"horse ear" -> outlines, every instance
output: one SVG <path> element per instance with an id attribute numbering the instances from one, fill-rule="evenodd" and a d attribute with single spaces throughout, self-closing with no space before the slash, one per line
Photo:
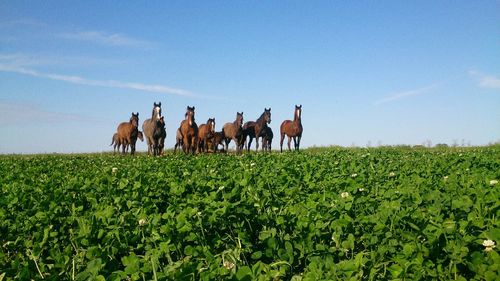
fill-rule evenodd
<path id="1" fill-rule="evenodd" d="M 154 107 L 158 106 L 157 105 L 155 101 L 154 103 Z"/>
<path id="2" fill-rule="evenodd" d="M 195 106 L 194 107 L 193 105 L 192 110 L 195 110 Z"/>
<path id="3" fill-rule="evenodd" d="M 161 107 L 161 102 L 160 103 L 159 101 L 158 106 Z"/>
<path id="4" fill-rule="evenodd" d="M 302 108 L 302 105 L 301 105 L 298 107 Z"/>

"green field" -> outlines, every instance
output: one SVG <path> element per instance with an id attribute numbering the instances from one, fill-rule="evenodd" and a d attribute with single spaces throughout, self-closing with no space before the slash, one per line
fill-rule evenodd
<path id="1" fill-rule="evenodd" d="M 190 156 L 168 154 L 162 158 L 103 155 L 64 155 L 0 156 L 0 280 L 127 280 L 392 280 L 499 280 L 500 260 L 498 243 L 500 239 L 500 184 L 494 181 L 500 179 L 500 147 L 432 149 L 388 148 L 355 149 L 341 148 L 310 149 L 295 153 Z M 488 240 L 494 240 L 495 248 L 482 246 Z"/>

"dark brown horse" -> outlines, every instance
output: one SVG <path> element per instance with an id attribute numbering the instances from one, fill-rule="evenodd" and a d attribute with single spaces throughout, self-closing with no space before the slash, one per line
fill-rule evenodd
<path id="1" fill-rule="evenodd" d="M 218 151 L 218 146 L 221 145 L 224 147 L 224 135 L 222 131 L 220 132 L 215 132 L 212 137 L 207 140 L 210 148 L 211 147 L 214 153 Z M 224 149 L 223 150 L 224 152 Z"/>
<path id="2" fill-rule="evenodd" d="M 229 122 L 224 125 L 222 131 L 224 135 L 225 143 L 225 150 L 228 151 L 228 146 L 231 140 L 234 140 L 237 152 L 240 152 L 240 146 L 241 142 L 243 117 L 243 112 L 239 113 L 240 112 L 237 112 L 236 119 L 233 123 Z"/>
<path id="3" fill-rule="evenodd" d="M 117 128 L 118 139 L 121 144 L 130 144 L 132 156 L 135 152 L 135 147 L 137 139 L 138 133 L 139 113 L 133 114 L 128 122 L 121 122 Z M 125 145 L 122 145 L 122 153 L 125 154 Z"/>
<path id="4" fill-rule="evenodd" d="M 186 154 L 190 152 L 194 154 L 196 150 L 198 142 L 198 127 L 195 121 L 195 107 L 188 107 L 185 116 L 185 120 L 182 121 L 179 128 L 183 139 L 183 143 L 182 146 L 183 150 Z"/>
<path id="5" fill-rule="evenodd" d="M 290 145 L 292 137 L 293 138 L 295 150 L 299 150 L 300 142 L 302 135 L 303 129 L 301 121 L 301 117 L 302 105 L 299 106 L 295 105 L 294 121 L 288 120 L 283 121 L 280 127 L 280 133 L 281 137 L 280 142 L 280 150 L 282 153 L 282 147 L 285 135 L 289 136 L 288 137 L 288 149 L 291 150 Z"/>
<path id="6" fill-rule="evenodd" d="M 208 147 L 209 149 L 208 143 L 208 139 L 213 137 L 214 131 L 215 133 L 215 118 L 209 118 L 206 124 L 203 124 L 199 126 L 198 135 L 198 151 L 201 152 L 208 152 Z"/>
<path id="7" fill-rule="evenodd" d="M 254 122 L 252 121 L 246 122 L 244 126 L 243 125 L 244 135 L 248 135 L 249 139 L 247 149 L 247 151 L 249 151 L 254 137 L 256 140 L 256 150 L 258 150 L 259 146 L 259 138 L 263 136 L 262 135 L 263 131 L 269 126 L 267 125 L 271 123 L 271 108 L 267 109 L 265 107 L 264 111 L 258 119 Z M 245 143 L 246 141 L 246 136 L 245 138 Z M 264 150 L 264 147 L 261 148 Z"/>
<path id="8" fill-rule="evenodd" d="M 271 150 L 273 135 L 272 129 L 269 127 L 267 127 L 263 130 L 262 135 L 262 146 L 264 151 L 266 151 L 270 152 Z"/>
<path id="9" fill-rule="evenodd" d="M 162 116 L 161 115 L 161 102 L 158 103 L 154 102 L 154 106 L 153 106 L 151 118 L 144 121 L 142 127 L 144 134 L 146 137 L 146 139 L 148 147 L 148 154 L 150 155 L 155 153 L 155 149 L 157 149 L 158 145 L 153 136 L 154 133 L 156 129 L 156 126 L 159 125 L 158 122 Z"/>
<path id="10" fill-rule="evenodd" d="M 154 145 L 153 148 L 153 154 L 154 156 L 158 156 L 163 154 L 164 142 L 166 137 L 166 133 L 164 117 L 160 117 L 156 122 L 156 126 L 155 124 L 154 129 L 152 137 Z"/>

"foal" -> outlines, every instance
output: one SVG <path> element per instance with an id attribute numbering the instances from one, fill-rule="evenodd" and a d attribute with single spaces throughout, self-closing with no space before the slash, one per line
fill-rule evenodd
<path id="1" fill-rule="evenodd" d="M 299 106 L 295 105 L 294 121 L 288 120 L 283 121 L 280 127 L 280 133 L 281 137 L 280 142 L 280 150 L 282 153 L 282 147 L 285 135 L 289 136 L 288 137 L 288 149 L 291 150 L 290 145 L 292 137 L 293 138 L 295 150 L 299 150 L 300 142 L 302 135 L 303 129 L 301 121 L 301 115 L 302 105 Z"/>
<path id="2" fill-rule="evenodd" d="M 198 151 L 201 152 L 208 152 L 208 139 L 212 138 L 215 131 L 215 118 L 209 118 L 206 124 L 202 124 L 198 129 Z"/>

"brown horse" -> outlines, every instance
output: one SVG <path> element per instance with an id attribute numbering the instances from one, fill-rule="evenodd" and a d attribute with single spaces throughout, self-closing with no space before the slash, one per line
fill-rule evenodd
<path id="1" fill-rule="evenodd" d="M 272 143 L 273 135 L 272 129 L 270 127 L 267 127 L 263 130 L 262 135 L 262 146 L 264 151 L 266 151 L 270 152 Z"/>
<path id="2" fill-rule="evenodd" d="M 155 131 L 157 126 L 159 125 L 158 122 L 160 120 L 161 116 L 161 102 L 158 103 L 154 102 L 154 106 L 153 106 L 151 118 L 144 121 L 142 127 L 144 134 L 146 137 L 146 139 L 148 147 L 148 155 L 154 154 L 158 147 L 158 144 L 154 138 L 153 135 Z"/>
<path id="3" fill-rule="evenodd" d="M 160 117 L 156 122 L 156 126 L 155 124 L 154 129 L 152 137 L 154 145 L 153 150 L 153 154 L 154 156 L 158 156 L 163 154 L 164 143 L 166 136 L 166 132 L 165 125 L 164 116 Z"/>
<path id="4" fill-rule="evenodd" d="M 183 138 L 180 128 L 178 128 L 176 132 L 176 142 L 174 147 L 174 151 L 175 153 L 178 147 L 182 147 L 183 145 Z"/>
<path id="5" fill-rule="evenodd" d="M 198 151 L 201 152 L 208 152 L 208 147 L 209 149 L 208 143 L 208 139 L 213 137 L 214 131 L 215 133 L 215 118 L 209 118 L 206 124 L 203 124 L 199 126 L 198 135 Z"/>
<path id="6" fill-rule="evenodd" d="M 263 136 L 262 135 L 263 131 L 269 126 L 267 125 L 271 123 L 271 108 L 267 109 L 265 108 L 263 113 L 261 115 L 255 122 L 251 121 L 245 123 L 243 127 L 244 132 L 249 138 L 247 149 L 248 152 L 249 151 L 254 137 L 256 140 L 256 150 L 258 150 L 259 146 L 259 138 Z M 262 150 L 264 150 L 264 147 L 262 147 Z M 245 138 L 245 143 L 246 141 L 246 136 Z"/>
<path id="7" fill-rule="evenodd" d="M 294 121 L 288 120 L 283 121 L 280 127 L 280 133 L 281 137 L 280 144 L 280 150 L 282 153 L 282 147 L 285 135 L 285 133 L 288 137 L 288 149 L 291 150 L 290 145 L 292 137 L 293 138 L 295 150 L 299 150 L 300 142 L 302 135 L 303 129 L 301 121 L 301 117 L 302 105 L 299 106 L 295 105 Z"/>
<path id="8" fill-rule="evenodd" d="M 125 154 L 125 144 L 130 144 L 132 156 L 135 152 L 135 147 L 138 135 L 139 113 L 133 114 L 128 122 L 121 122 L 117 128 L 118 139 L 122 145 L 122 153 Z"/>
<path id="9" fill-rule="evenodd" d="M 128 152 L 129 144 L 123 143 L 121 143 L 118 137 L 118 133 L 115 133 L 112 138 L 112 143 L 109 145 L 112 146 L 113 144 L 114 153 L 116 153 L 117 149 L 119 153 L 120 149 L 120 146 L 124 145 L 126 148 L 125 147 L 126 152 Z M 140 131 L 138 131 L 137 137 L 142 141 L 144 140 L 143 135 L 144 134 Z"/>
<path id="10" fill-rule="evenodd" d="M 236 151 L 240 153 L 240 146 L 242 141 L 241 138 L 242 134 L 243 112 L 239 113 L 240 112 L 237 112 L 236 119 L 233 123 L 229 122 L 224 125 L 222 131 L 224 135 L 225 143 L 225 150 L 228 151 L 228 145 L 232 139 L 233 140 L 234 140 L 236 147 Z"/>
<path id="11" fill-rule="evenodd" d="M 198 142 L 198 127 L 195 121 L 195 107 L 188 107 L 185 116 L 185 120 L 182 121 L 179 128 L 183 139 L 183 143 L 182 146 L 183 150 L 186 154 L 190 152 L 194 154 L 196 150 Z"/>

